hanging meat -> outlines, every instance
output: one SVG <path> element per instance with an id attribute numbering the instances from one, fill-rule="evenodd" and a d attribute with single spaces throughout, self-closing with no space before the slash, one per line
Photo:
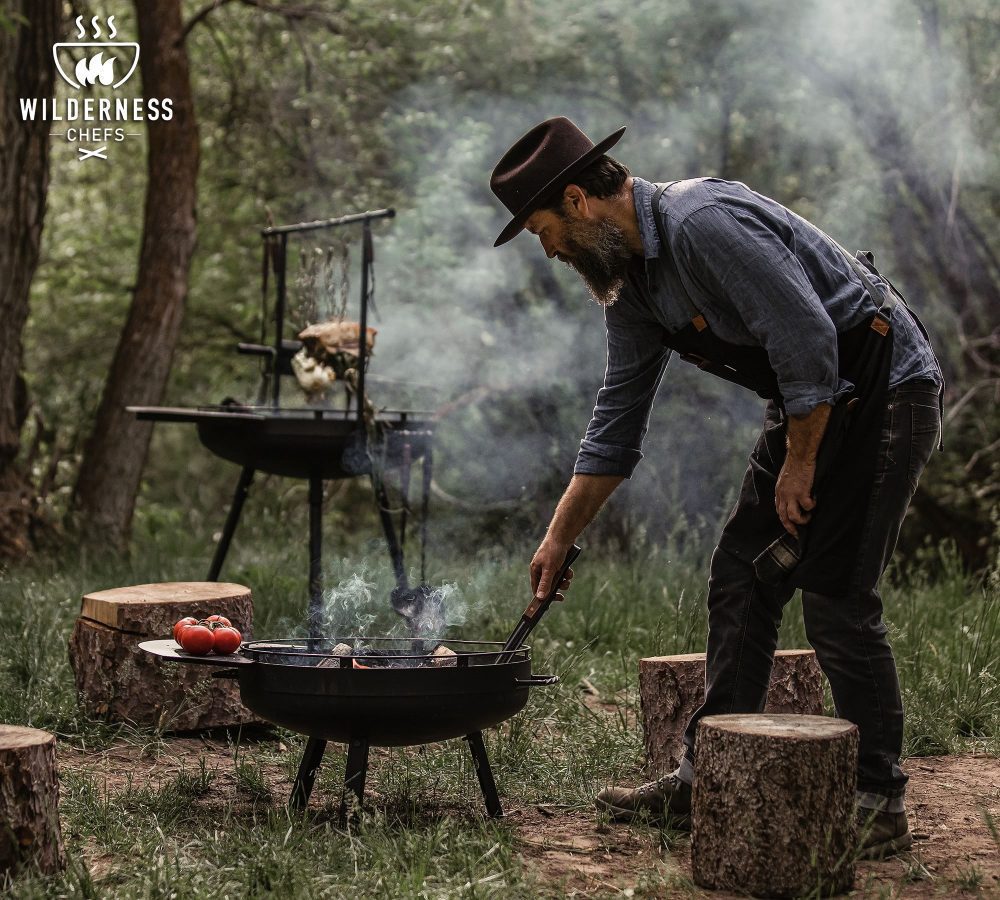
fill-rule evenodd
<path id="1" fill-rule="evenodd" d="M 292 367 L 299 384 L 311 399 L 321 399 L 339 380 L 352 395 L 356 390 L 360 327 L 358 322 L 339 320 L 332 320 L 308 326 L 297 336 L 303 343 L 303 347 L 292 359 Z M 366 328 L 366 362 L 372 355 L 377 330 L 372 328 Z"/>

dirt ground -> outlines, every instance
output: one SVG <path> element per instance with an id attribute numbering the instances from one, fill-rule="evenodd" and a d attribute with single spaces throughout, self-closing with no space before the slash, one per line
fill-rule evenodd
<path id="1" fill-rule="evenodd" d="M 893 859 L 859 865 L 853 896 L 887 898 L 1000 897 L 1000 851 L 986 824 L 984 809 L 1000 823 L 1000 759 L 984 756 L 910 758 L 904 766 L 910 777 L 908 803 L 911 830 L 916 838 L 912 852 Z M 723 894 L 697 891 L 690 880 L 689 844 L 686 836 L 677 836 L 664 848 L 657 828 L 602 825 L 592 811 L 551 806 L 519 806 L 506 800 L 507 822 L 514 826 L 525 864 L 554 894 L 569 897 L 623 896 L 724 898 Z M 94 774 L 106 780 L 111 791 L 125 787 L 129 771 L 140 778 L 167 779 L 180 770 L 189 771 L 201 756 L 218 778 L 234 780 L 232 750 L 223 743 L 200 737 L 169 738 L 164 749 L 153 757 L 135 744 L 123 743 L 103 752 L 87 752 L 62 746 L 58 755 L 60 770 Z M 281 766 L 268 766 L 264 770 L 276 802 L 287 794 L 291 783 Z M 88 860 L 96 878 L 106 873 L 107 861 L 97 856 Z"/>
<path id="2" fill-rule="evenodd" d="M 911 758 L 904 766 L 909 775 L 908 816 L 915 841 L 912 851 L 893 859 L 859 865 L 853 895 L 862 897 L 917 898 L 964 896 L 1000 897 L 1000 851 L 985 822 L 984 809 L 1000 822 L 1000 759 L 983 756 Z M 538 807 L 512 811 L 523 837 L 525 860 L 547 880 L 564 885 L 566 896 L 584 897 L 634 889 L 636 894 L 660 897 L 696 896 L 722 898 L 722 893 L 697 891 L 692 885 L 688 839 L 681 836 L 671 848 L 661 848 L 657 829 L 600 825 L 590 812 L 563 812 L 550 808 Z"/>

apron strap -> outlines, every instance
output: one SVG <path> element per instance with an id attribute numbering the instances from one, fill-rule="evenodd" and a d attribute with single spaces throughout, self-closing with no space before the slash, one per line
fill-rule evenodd
<path id="1" fill-rule="evenodd" d="M 660 207 L 660 200 L 664 192 L 679 181 L 672 181 L 665 183 L 657 183 L 651 206 L 654 221 L 661 244 L 661 252 L 666 255 L 670 252 L 665 228 Z M 707 324 L 699 309 L 694 304 L 687 291 L 682 289 L 679 293 L 677 298 L 685 307 L 688 319 L 699 332 L 706 328 Z"/>

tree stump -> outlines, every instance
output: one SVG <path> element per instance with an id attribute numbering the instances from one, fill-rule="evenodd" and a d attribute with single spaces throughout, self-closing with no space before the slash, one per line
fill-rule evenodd
<path id="1" fill-rule="evenodd" d="M 641 659 L 639 666 L 639 686 L 648 770 L 652 778 L 658 778 L 676 769 L 683 754 L 682 736 L 692 716 L 704 700 L 706 653 L 695 653 Z M 823 678 L 813 650 L 778 650 L 775 656 L 764 712 L 810 715 L 821 715 L 823 711 Z"/>
<path id="2" fill-rule="evenodd" d="M 699 722 L 696 739 L 697 762 L 693 786 L 691 854 L 694 881 L 702 887 L 743 892 L 756 896 L 781 897 L 838 893 L 850 889 L 854 881 L 855 795 L 858 731 L 855 724 L 836 718 L 771 714 L 707 716 Z"/>
<path id="3" fill-rule="evenodd" d="M 201 618 L 217 613 L 227 616 L 247 640 L 251 636 L 253 616 L 251 589 L 235 584 L 208 582 L 182 582 L 139 585 L 97 592 L 84 596 L 81 611 L 69 643 L 69 653 L 80 701 L 89 715 L 111 721 L 128 721 L 174 731 L 230 726 L 257 720 L 240 702 L 238 682 L 214 678 L 208 667 L 165 663 L 137 648 L 142 640 L 171 637 L 173 624 L 185 615 Z"/>
<path id="4" fill-rule="evenodd" d="M 64 859 L 58 809 L 59 787 L 55 753 L 55 737 L 47 732 L 31 728 L 0 725 L 0 883 L 6 874 L 13 874 L 24 865 L 35 864 L 43 873 L 54 873 L 63 867 Z"/>

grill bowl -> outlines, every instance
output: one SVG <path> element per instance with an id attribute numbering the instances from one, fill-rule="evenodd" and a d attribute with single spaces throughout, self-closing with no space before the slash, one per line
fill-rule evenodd
<path id="1" fill-rule="evenodd" d="M 429 665 L 427 653 L 413 653 L 411 640 L 344 638 L 245 642 L 239 653 L 228 657 L 213 656 L 195 657 L 181 651 L 173 641 L 143 642 L 142 649 L 173 661 L 221 667 L 218 676 L 238 679 L 243 704 L 263 719 L 314 738 L 345 743 L 359 738 L 378 746 L 406 746 L 462 737 L 502 722 L 518 713 L 528 703 L 530 687 L 554 683 L 555 678 L 532 676 L 529 647 L 503 654 L 504 662 L 495 662 L 505 646 L 500 642 L 447 641 L 447 645 L 458 653 L 451 665 Z M 330 657 L 329 650 L 341 641 L 363 649 L 350 656 Z M 353 660 L 372 668 L 354 669 Z M 318 665 L 324 661 L 336 661 L 337 665 Z"/>

